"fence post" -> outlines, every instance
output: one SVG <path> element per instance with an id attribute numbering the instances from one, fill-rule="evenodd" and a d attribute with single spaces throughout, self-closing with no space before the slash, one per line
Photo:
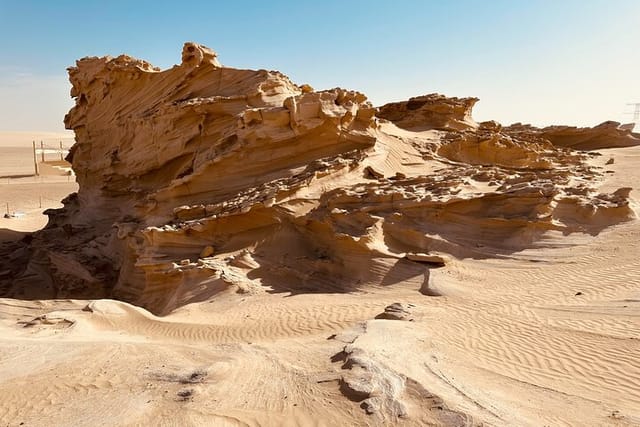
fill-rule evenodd
<path id="1" fill-rule="evenodd" d="M 62 161 L 64 160 L 63 153 L 63 144 L 62 140 L 58 141 L 60 142 L 60 160 Z"/>
<path id="2" fill-rule="evenodd" d="M 45 160 L 44 144 L 42 140 L 40 141 L 41 151 L 41 160 L 44 164 Z"/>
<path id="3" fill-rule="evenodd" d="M 32 140 L 33 149 L 34 167 L 35 172 L 35 176 L 37 176 L 39 175 L 37 158 L 36 149 L 36 144 L 35 139 L 33 142 Z"/>

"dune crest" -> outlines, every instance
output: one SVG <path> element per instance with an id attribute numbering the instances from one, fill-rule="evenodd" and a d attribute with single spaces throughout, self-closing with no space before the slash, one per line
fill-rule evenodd
<path id="1" fill-rule="evenodd" d="M 446 253 L 458 258 L 501 256 L 535 245 L 547 231 L 597 233 L 606 227 L 633 217 L 625 187 L 611 194 L 598 194 L 595 185 L 604 174 L 587 162 L 593 154 L 573 151 L 564 147 L 594 148 L 597 144 L 559 142 L 558 132 L 502 126 L 494 122 L 474 123 L 470 112 L 476 98 L 456 99 L 433 94 L 375 109 L 362 93 L 337 88 L 317 92 L 307 85 L 297 85 L 277 71 L 235 69 L 220 65 L 214 50 L 189 42 L 183 48 L 182 63 L 162 72 L 147 62 L 126 56 L 81 59 L 68 71 L 76 104 L 65 118 L 66 127 L 75 131 L 76 141 L 69 156 L 79 184 L 79 191 L 64 200 L 65 208 L 48 211 L 49 225 L 26 241 L 3 247 L 14 254 L 3 269 L 12 271 L 1 284 L 6 294 L 22 297 L 112 297 L 137 304 L 159 315 L 230 289 L 241 293 L 347 291 L 380 282 L 391 282 L 404 271 L 424 271 L 428 281 L 429 264 L 413 260 Z M 624 141 L 637 144 L 632 133 Z"/>

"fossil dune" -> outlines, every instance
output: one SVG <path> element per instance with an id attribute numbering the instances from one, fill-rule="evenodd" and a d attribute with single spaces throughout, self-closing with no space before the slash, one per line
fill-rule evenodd
<path id="1" fill-rule="evenodd" d="M 473 121 L 472 108 L 478 99 L 429 94 L 375 108 L 362 93 L 338 88 L 320 91 L 294 83 L 277 71 L 235 69 L 221 65 L 213 49 L 186 42 L 180 64 L 163 71 L 130 56 L 82 58 L 69 71 L 75 105 L 64 120 L 77 139 L 68 157 L 77 176 L 78 190 L 63 200 L 63 207 L 45 210 L 50 220 L 42 230 L 20 235 L 7 231 L 0 236 L 0 338 L 3 342 L 0 387 L 8 398 L 0 402 L 0 418 L 30 425 L 144 425 L 155 421 L 184 425 L 628 425 L 640 424 L 639 302 L 640 264 L 637 185 L 640 135 L 611 121 L 593 128 L 512 126 Z"/>

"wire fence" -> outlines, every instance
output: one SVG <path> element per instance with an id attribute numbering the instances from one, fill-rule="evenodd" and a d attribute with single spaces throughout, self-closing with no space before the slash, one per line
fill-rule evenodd
<path id="1" fill-rule="evenodd" d="M 75 182 L 75 176 L 73 173 L 56 175 L 36 175 L 32 174 L 23 174 L 7 175 L 0 177 L 0 184 L 43 184 L 52 183 L 71 182 Z"/>
<path id="2" fill-rule="evenodd" d="M 39 196 L 31 200 L 9 201 L 5 201 L 3 207 L 3 218 L 19 218 L 35 211 L 61 205 L 61 200 L 65 197 L 53 198 L 50 196 Z"/>
<path id="3" fill-rule="evenodd" d="M 70 163 L 64 160 L 69 153 L 70 148 L 73 143 L 73 139 L 59 139 L 57 140 L 40 140 L 38 144 L 36 141 L 32 141 L 34 168 L 35 175 L 73 175 Z"/>
<path id="4" fill-rule="evenodd" d="M 33 218 L 40 216 L 44 209 L 61 206 L 61 200 L 69 194 L 77 190 L 76 178 L 71 169 L 71 165 L 65 159 L 74 141 L 69 138 L 33 141 L 29 144 L 22 143 L 0 148 L 0 219 L 18 219 L 22 217 Z M 10 226 L 11 222 L 3 222 L 0 228 Z"/>
<path id="5" fill-rule="evenodd" d="M 35 141 L 30 143 L 18 142 L 14 145 L 6 144 L 0 148 L 0 184 L 6 184 L 28 182 L 41 182 L 40 177 L 61 177 L 66 181 L 73 181 L 73 173 L 70 163 L 65 160 L 73 143 L 73 139 L 54 139 Z"/>

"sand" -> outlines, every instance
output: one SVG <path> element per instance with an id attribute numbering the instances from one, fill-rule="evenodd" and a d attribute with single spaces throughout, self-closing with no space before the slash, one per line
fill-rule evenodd
<path id="1" fill-rule="evenodd" d="M 639 147 L 610 149 L 639 143 L 639 138 L 613 124 L 595 129 L 622 138 L 613 145 L 589 140 L 588 153 L 559 149 L 526 125 L 505 131 L 497 122 L 475 123 L 470 114 L 476 98 L 452 98 L 431 94 L 375 110 L 363 94 L 338 88 L 322 92 L 294 84 L 281 73 L 221 67 L 213 50 L 188 41 L 183 48 L 180 65 L 163 71 L 133 57 L 85 58 L 69 70 L 76 102 L 64 125 L 75 130 L 78 142 L 72 156 L 80 188 L 46 224 L 45 209 L 62 207 L 60 199 L 79 188 L 71 176 L 33 175 L 31 140 L 60 138 L 65 135 L 0 134 L 0 199 L 9 217 L 0 219 L 0 423 L 11 426 L 380 426 L 384 425 L 509 426 L 640 426 L 640 240 Z M 561 128 L 562 148 L 595 130 Z M 388 121 L 375 116 L 386 109 Z"/>
<path id="2" fill-rule="evenodd" d="M 28 135 L 36 135 L 31 138 L 44 137 L 69 136 L 65 134 L 47 133 L 38 133 L 0 132 L 0 230 L 7 229 L 26 232 L 41 229 L 46 225 L 47 217 L 41 213 L 48 208 L 57 208 L 63 206 L 60 202 L 65 196 L 78 189 L 74 177 L 45 175 L 35 177 L 32 146 Z M 8 219 L 3 216 L 7 213 L 11 214 L 18 213 L 17 217 Z M 49 154 L 48 158 L 55 157 Z"/>
<path id="3" fill-rule="evenodd" d="M 2 425 L 49 426 L 194 425 L 208 426 L 245 425 L 290 426 L 375 425 L 375 419 L 362 410 L 357 395 L 342 391 L 346 342 L 373 366 L 386 393 L 393 393 L 395 380 L 410 383 L 403 402 L 418 407 L 439 405 L 417 386 L 424 383 L 454 411 L 473 414 L 476 423 L 507 426 L 606 425 L 640 425 L 640 223 L 636 220 L 608 228 L 596 237 L 583 235 L 557 236 L 557 248 L 523 250 L 507 258 L 455 261 L 432 271 L 433 291 L 447 296 L 427 296 L 415 291 L 423 277 L 407 277 L 399 283 L 346 293 L 267 293 L 252 295 L 221 293 L 216 298 L 184 306 L 165 317 L 157 317 L 144 310 L 115 300 L 0 300 L 0 418 Z M 74 189 L 75 183 L 30 177 L 0 184 L 2 201 L 26 213 L 24 218 L 0 219 L 0 228 L 25 232 L 44 226 L 43 208 L 59 206 L 58 199 Z M 632 207 L 639 213 L 640 147 L 604 150 L 595 163 L 615 158 L 602 190 L 633 186 Z M 395 301 L 410 307 L 411 321 L 374 319 Z M 20 163 L 20 150 L 2 150 L 18 157 L 3 156 L 0 175 L 16 174 L 16 168 L 6 173 L 7 166 Z M 410 418 L 400 424 L 423 425 L 429 420 Z M 466 419 L 450 415 L 452 424 L 464 424 Z M 15 238 L 17 233 L 3 230 L 0 237 Z"/>

